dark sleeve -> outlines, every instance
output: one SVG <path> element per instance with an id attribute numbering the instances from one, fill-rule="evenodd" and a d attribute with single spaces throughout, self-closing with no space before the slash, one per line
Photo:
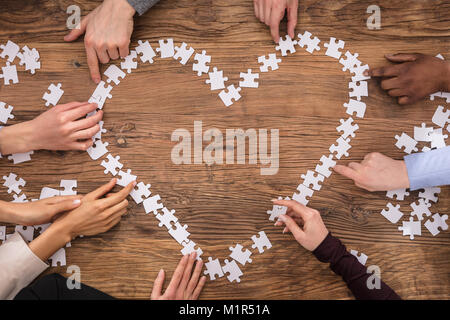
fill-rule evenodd
<path id="1" fill-rule="evenodd" d="M 128 2 L 135 10 L 140 15 L 144 14 L 147 11 L 153 6 L 160 1 L 158 0 L 127 0 Z"/>
<path id="2" fill-rule="evenodd" d="M 380 280 L 381 285 L 379 289 L 369 289 L 367 285 L 367 280 L 372 274 L 367 272 L 367 268 L 358 261 L 356 257 L 349 253 L 346 249 L 345 245 L 338 239 L 334 237 L 329 233 L 322 243 L 312 252 L 320 262 L 330 263 L 330 267 L 336 274 L 341 276 L 354 295 L 356 299 L 367 300 L 397 300 L 402 299 L 390 287 Z"/>

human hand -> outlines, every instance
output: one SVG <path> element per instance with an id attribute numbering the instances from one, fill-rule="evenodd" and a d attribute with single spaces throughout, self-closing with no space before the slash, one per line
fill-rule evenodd
<path id="1" fill-rule="evenodd" d="M 133 16 L 135 11 L 131 5 L 125 0 L 104 0 L 103 3 L 82 19 L 79 29 L 72 29 L 70 33 L 64 37 L 64 40 L 69 42 L 75 40 L 85 32 L 84 42 L 87 56 L 87 61 L 91 77 L 95 83 L 99 83 L 101 79 L 99 69 L 98 60 L 103 64 L 108 63 L 110 59 L 114 60 L 120 57 L 125 58 L 129 53 L 129 45 L 131 36 L 133 29 Z"/>
<path id="2" fill-rule="evenodd" d="M 91 104 L 87 102 L 72 102 L 67 104 L 54 106 L 31 121 L 23 122 L 12 126 L 4 127 L 0 132 L 0 152 L 3 154 L 12 154 L 44 149 L 49 150 L 87 150 L 93 143 L 92 138 L 100 129 L 98 122 L 103 118 L 103 111 L 99 111 L 94 115 L 87 118 L 83 118 L 89 113 L 97 109 L 97 104 Z"/>
<path id="3" fill-rule="evenodd" d="M 26 226 L 36 225 L 50 222 L 56 214 L 77 208 L 81 204 L 80 200 L 81 196 L 74 196 L 63 196 L 53 197 L 41 200 L 21 203 L 5 202 L 1 204 L 0 217 L 0 221 L 10 223 L 18 224 Z"/>
<path id="4" fill-rule="evenodd" d="M 450 91 L 450 63 L 435 57 L 422 54 L 397 54 L 393 55 L 385 55 L 386 59 L 397 64 L 370 70 L 366 74 L 372 77 L 379 77 L 382 79 L 381 84 L 382 89 L 387 90 L 389 95 L 394 97 L 398 97 L 398 103 L 402 105 L 405 104 L 411 104 L 418 101 L 426 96 L 439 91 Z"/>
<path id="5" fill-rule="evenodd" d="M 52 223 L 58 225 L 60 230 L 64 230 L 64 233 L 69 237 L 69 241 L 77 236 L 82 235 L 88 236 L 106 232 L 119 222 L 122 216 L 126 213 L 128 204 L 126 198 L 136 184 L 135 180 L 120 191 L 111 195 L 104 196 L 112 190 L 116 183 L 116 178 L 113 178 L 110 182 L 104 185 L 84 196 L 81 200 L 81 205 L 77 208 L 64 214 Z"/>
<path id="6" fill-rule="evenodd" d="M 342 175 L 353 180 L 356 186 L 372 192 L 375 191 L 386 191 L 407 188 L 409 188 L 409 180 L 406 165 L 403 160 L 395 160 L 379 153 L 370 153 L 366 155 L 361 163 L 350 162 L 348 166 L 342 165 L 336 165 L 333 170 Z"/>
<path id="7" fill-rule="evenodd" d="M 285 14 L 286 9 L 287 11 L 287 33 L 293 40 L 295 36 L 295 28 L 297 24 L 298 8 L 298 4 L 299 0 L 254 0 L 254 8 L 256 17 L 262 22 L 269 26 L 272 38 L 274 42 L 278 43 L 280 38 L 279 31 L 279 25 Z"/>
<path id="8" fill-rule="evenodd" d="M 316 210 L 305 206 L 293 200 L 272 200 L 274 204 L 288 207 L 286 214 L 280 215 L 278 220 L 275 224 L 275 226 L 280 226 L 285 225 L 283 233 L 287 231 L 291 232 L 297 242 L 309 251 L 314 251 L 322 242 L 328 234 L 328 230 L 322 220 L 320 213 Z"/>
<path id="9" fill-rule="evenodd" d="M 155 280 L 151 296 L 151 300 L 197 300 L 201 292 L 206 281 L 206 277 L 203 276 L 199 279 L 203 264 L 202 260 L 196 260 L 196 251 L 188 255 L 183 256 L 179 263 L 165 292 L 162 295 L 162 291 L 165 275 L 163 268 L 160 270 L 156 279 Z M 194 271 L 192 272 L 193 267 L 196 262 Z"/>

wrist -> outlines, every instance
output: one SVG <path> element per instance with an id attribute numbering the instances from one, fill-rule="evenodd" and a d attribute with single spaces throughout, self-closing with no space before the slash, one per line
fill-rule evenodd
<path id="1" fill-rule="evenodd" d="M 49 231 L 51 237 L 57 237 L 58 244 L 62 247 L 67 243 L 71 241 L 75 236 L 72 236 L 72 233 L 68 225 L 66 225 L 62 219 L 58 219 L 50 225 L 48 229 L 45 231 Z"/>
<path id="2" fill-rule="evenodd" d="M 4 155 L 27 152 L 35 150 L 32 126 L 32 122 L 28 121 L 14 125 L 5 127 L 0 130 L 0 153 Z"/>
<path id="3" fill-rule="evenodd" d="M 110 5 L 116 10 L 125 16 L 129 18 L 132 18 L 134 15 L 136 11 L 135 10 L 129 3 L 127 0 L 105 0 L 105 2 L 106 2 Z"/>
<path id="4" fill-rule="evenodd" d="M 400 185 L 394 189 L 406 189 L 410 187 L 410 185 L 408 173 L 406 164 L 404 160 L 398 160 L 399 162 L 399 169 L 401 173 L 401 179 L 399 182 Z"/>

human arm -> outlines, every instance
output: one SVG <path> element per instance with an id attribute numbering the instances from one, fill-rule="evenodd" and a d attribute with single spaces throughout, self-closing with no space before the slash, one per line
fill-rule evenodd
<path id="1" fill-rule="evenodd" d="M 92 235 L 105 232 L 120 221 L 120 217 L 126 213 L 127 202 L 126 197 L 134 186 L 133 182 L 119 192 L 105 198 L 101 198 L 114 187 L 117 179 L 112 179 L 109 183 L 84 196 L 79 207 L 64 213 L 41 234 L 28 245 L 17 232 L 0 246 L 0 299 L 11 299 L 24 287 L 48 267 L 46 260 L 75 237 L 81 235 Z"/>
<path id="2" fill-rule="evenodd" d="M 450 62 L 435 57 L 422 54 L 397 54 L 393 55 L 386 55 L 386 59 L 396 64 L 366 71 L 368 76 L 381 78 L 381 87 L 388 92 L 389 96 L 398 97 L 398 104 L 411 104 L 420 100 L 430 94 L 441 91 L 450 92 Z"/>
<path id="3" fill-rule="evenodd" d="M 404 157 L 404 161 L 406 166 L 410 183 L 409 188 L 412 190 L 422 189 L 428 187 L 447 185 L 450 185 L 450 146 L 433 150 L 426 152 L 410 154 Z"/>
<path id="4" fill-rule="evenodd" d="M 72 29 L 64 38 L 64 40 L 70 42 L 75 40 L 85 33 L 84 40 L 87 58 L 87 62 L 92 80 L 96 83 L 100 83 L 101 77 L 99 70 L 99 61 L 104 64 L 116 59 L 126 57 L 129 53 L 129 45 L 134 23 L 133 18 L 135 10 L 127 0 L 104 0 L 102 4 L 100 5 L 81 20 L 79 28 Z"/>
<path id="5" fill-rule="evenodd" d="M 298 8 L 299 0 L 253 0 L 254 4 L 254 9 L 256 17 L 263 23 L 270 27 L 271 36 L 274 42 L 278 43 L 280 38 L 279 29 L 280 23 L 284 16 L 286 11 L 288 20 L 287 25 L 287 31 L 289 36 L 294 40 L 295 34 L 295 28 L 297 24 L 298 12 Z"/>
<path id="6" fill-rule="evenodd" d="M 370 274 L 367 273 L 367 268 L 358 261 L 357 258 L 350 254 L 340 240 L 332 236 L 328 231 L 318 211 L 300 204 L 292 200 L 273 200 L 274 204 L 287 207 L 286 215 L 280 215 L 278 220 L 274 225 L 279 226 L 285 225 L 283 232 L 290 231 L 298 243 L 308 250 L 312 252 L 320 262 L 330 263 L 330 267 L 336 274 L 341 276 L 349 288 L 357 299 L 401 299 L 389 286 L 380 280 L 380 288 L 369 289 L 367 283 Z"/>
<path id="7" fill-rule="evenodd" d="M 4 155 L 44 149 L 49 150 L 87 150 L 93 143 L 92 138 L 100 129 L 98 122 L 103 118 L 103 113 L 101 110 L 91 117 L 83 118 L 89 113 L 93 111 L 97 108 L 97 104 L 84 102 L 72 102 L 70 103 L 56 106 L 51 108 L 32 120 L 4 127 L 0 131 L 0 153 Z"/>
<path id="8" fill-rule="evenodd" d="M 155 280 L 151 295 L 151 300 L 197 300 L 201 292 L 206 281 L 206 277 L 204 276 L 200 277 L 203 264 L 202 260 L 196 260 L 196 253 L 195 251 L 188 255 L 184 255 L 180 261 L 164 294 L 162 294 L 162 290 L 164 282 L 165 274 L 163 269 L 160 270 L 156 279 Z"/>

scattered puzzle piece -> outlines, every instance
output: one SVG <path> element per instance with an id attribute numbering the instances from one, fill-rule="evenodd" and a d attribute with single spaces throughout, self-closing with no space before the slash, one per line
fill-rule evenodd
<path id="1" fill-rule="evenodd" d="M 127 70 L 127 73 L 131 73 L 131 70 L 137 68 L 137 60 L 136 62 L 137 57 L 137 53 L 135 50 L 131 50 L 129 55 L 125 57 L 121 63 L 121 69 L 126 70 Z"/>
<path id="2" fill-rule="evenodd" d="M 107 142 L 103 142 L 100 140 L 96 140 L 92 146 L 87 149 L 87 152 L 90 156 L 92 160 L 96 160 L 100 158 L 107 153 L 108 153 L 108 149 L 106 147 L 110 144 Z"/>
<path id="3" fill-rule="evenodd" d="M 173 214 L 175 214 L 175 210 L 169 210 L 165 207 L 162 208 L 163 214 L 158 213 L 156 216 L 156 218 L 160 221 L 159 226 L 160 227 L 165 226 L 168 230 L 172 228 L 172 222 L 174 223 L 178 222 L 178 218 Z"/>
<path id="4" fill-rule="evenodd" d="M 3 49 L 1 55 L 0 53 L 0 57 L 4 59 L 7 55 L 8 57 L 7 61 L 12 63 L 17 55 L 18 55 L 20 48 L 18 45 L 13 42 L 9 40 L 8 40 L 6 44 L 7 45 L 0 45 L 0 49 Z"/>
<path id="5" fill-rule="evenodd" d="M 396 200 L 403 201 L 405 197 L 410 195 L 410 193 L 405 190 L 407 189 L 397 189 L 395 190 L 387 191 L 386 196 L 389 198 L 394 199 L 394 195 L 396 199 Z"/>
<path id="6" fill-rule="evenodd" d="M 319 45 L 320 41 L 317 37 L 311 38 L 312 34 L 310 32 L 306 31 L 305 31 L 303 35 L 299 33 L 298 36 L 299 39 L 297 43 L 302 49 L 306 44 L 306 51 L 312 54 L 315 50 L 320 51 L 320 47 Z"/>
<path id="7" fill-rule="evenodd" d="M 205 262 L 206 271 L 205 269 L 204 274 L 205 275 L 209 275 L 210 279 L 211 280 L 215 280 L 217 275 L 219 278 L 224 276 L 224 274 L 222 268 L 218 259 L 217 258 L 213 260 L 212 257 L 208 257 L 208 262 Z"/>
<path id="8" fill-rule="evenodd" d="M 176 222 L 168 231 L 171 236 L 180 244 L 182 244 L 184 242 L 188 242 L 189 240 L 188 238 L 190 234 L 186 229 L 188 228 L 188 225 L 182 225 L 178 222 Z"/>
<path id="9" fill-rule="evenodd" d="M 308 170 L 306 175 L 302 174 L 300 178 L 304 179 L 303 184 L 304 185 L 307 187 L 313 186 L 312 187 L 312 189 L 317 191 L 320 190 L 322 185 L 318 182 L 323 182 L 325 178 L 324 176 L 319 173 L 315 174 L 317 175 L 314 174 L 315 172 L 311 170 Z"/>
<path id="10" fill-rule="evenodd" d="M 154 62 L 153 58 L 157 55 L 156 54 L 151 46 L 148 41 L 144 41 L 140 40 L 138 42 L 139 45 L 135 48 L 136 53 L 138 54 L 141 61 L 141 62 L 145 63 L 147 62 L 152 63 Z"/>
<path id="11" fill-rule="evenodd" d="M 149 197 L 151 193 L 150 189 L 151 185 L 150 184 L 146 184 L 142 182 L 139 182 L 135 188 L 134 187 L 130 193 L 130 195 L 136 203 L 136 204 L 140 204 L 144 199 L 145 198 Z M 137 190 L 136 188 L 137 186 Z"/>
<path id="12" fill-rule="evenodd" d="M 113 64 L 109 66 L 104 73 L 105 76 L 107 76 L 107 82 L 108 84 L 112 82 L 113 82 L 117 85 L 120 83 L 121 79 L 124 79 L 126 75 L 120 68 Z"/>
<path id="13" fill-rule="evenodd" d="M 51 105 L 56 106 L 64 93 L 64 91 L 60 88 L 62 87 L 61 83 L 58 83 L 56 87 L 52 82 L 48 88 L 48 92 L 45 92 L 42 98 L 42 99 L 46 101 L 45 106 L 49 107 Z"/>
<path id="14" fill-rule="evenodd" d="M 439 228 L 441 228 L 441 230 L 446 230 L 448 229 L 448 225 L 446 222 L 447 218 L 448 220 L 448 215 L 439 215 L 439 213 L 435 213 L 432 217 L 432 220 L 430 219 L 424 223 L 425 226 L 433 236 L 435 236 L 440 233 Z"/>
<path id="15" fill-rule="evenodd" d="M 260 71 L 263 72 L 268 72 L 269 70 L 269 66 L 272 71 L 278 70 L 277 69 L 279 68 L 278 64 L 281 63 L 282 60 L 281 59 L 277 59 L 276 54 L 269 54 L 267 59 L 265 56 L 262 56 L 258 57 L 258 62 L 262 64 L 260 67 Z"/>
<path id="16" fill-rule="evenodd" d="M 337 43 L 336 40 L 336 38 L 332 37 L 330 37 L 330 39 L 329 43 L 325 43 L 324 46 L 325 47 L 327 48 L 326 55 L 336 59 L 338 59 L 340 58 L 342 54 L 339 50 L 344 48 L 345 44 L 345 42 L 341 40 L 340 39 Z"/>
<path id="17" fill-rule="evenodd" d="M 424 220 L 423 219 L 423 214 L 427 215 L 425 216 L 430 216 L 431 214 L 429 208 L 431 205 L 431 204 L 427 202 L 426 203 L 424 199 L 419 199 L 417 203 L 415 202 L 411 203 L 410 207 L 414 210 L 411 212 L 411 216 L 416 216 L 416 218 L 420 221 Z"/>
<path id="18" fill-rule="evenodd" d="M 8 188 L 7 192 L 9 193 L 13 192 L 17 194 L 19 194 L 22 192 L 21 187 L 23 187 L 27 184 L 25 180 L 21 178 L 17 179 L 17 175 L 13 173 L 11 173 L 7 176 L 2 176 L 5 181 L 2 185 Z"/>
<path id="19" fill-rule="evenodd" d="M 151 212 L 155 215 L 159 214 L 158 213 L 158 210 L 163 208 L 165 206 L 159 202 L 161 199 L 159 195 L 155 195 L 144 200 L 143 204 L 146 214 L 150 213 Z"/>
<path id="20" fill-rule="evenodd" d="M 294 192 L 293 197 L 292 195 L 292 200 L 294 200 L 306 206 L 308 204 L 309 200 L 309 198 L 313 196 L 314 191 L 311 189 L 302 184 L 299 184 L 297 188 L 298 193 Z"/>
<path id="21" fill-rule="evenodd" d="M 38 61 L 40 57 L 39 53 L 34 47 L 31 51 L 26 45 L 22 49 L 23 53 L 18 53 L 17 55 L 20 59 L 20 65 L 24 65 L 25 63 L 25 70 L 30 71 L 31 74 L 35 74 L 35 69 L 40 69 L 41 65 L 42 64 Z"/>
<path id="22" fill-rule="evenodd" d="M 2 70 L 3 74 L 0 74 L 0 78 L 3 78 L 4 80 L 4 85 L 10 85 L 10 81 L 11 82 L 14 84 L 18 83 L 18 77 L 17 70 L 15 65 L 10 65 L 10 62 L 7 62 L 5 67 L 2 67 Z"/>
<path id="23" fill-rule="evenodd" d="M 237 243 L 235 247 L 228 247 L 231 252 L 229 256 L 244 266 L 247 262 L 251 263 L 253 261 L 250 257 L 252 253 L 252 252 L 247 249 L 243 250 L 243 246 Z"/>
<path id="24" fill-rule="evenodd" d="M 257 73 L 252 73 L 250 68 L 247 73 L 240 72 L 240 76 L 243 80 L 239 82 L 239 86 L 241 87 L 252 88 L 258 88 L 259 84 L 255 79 L 259 79 L 259 74 Z"/>
<path id="25" fill-rule="evenodd" d="M 355 137 L 355 130 L 356 132 L 359 128 L 359 125 L 357 124 L 353 124 L 353 120 L 350 116 L 347 120 L 341 119 L 340 120 L 341 125 L 340 125 L 335 129 L 339 132 L 342 132 L 342 135 L 341 135 L 343 139 L 346 139 L 348 136 Z"/>
<path id="26" fill-rule="evenodd" d="M 13 119 L 14 117 L 13 113 L 12 115 L 13 107 L 14 106 L 9 105 L 7 106 L 5 102 L 1 102 L 0 100 L 0 121 L 1 123 L 6 124 L 9 119 Z"/>
<path id="27" fill-rule="evenodd" d="M 229 86 L 228 85 L 227 90 L 222 90 L 219 94 L 219 96 L 225 105 L 227 107 L 231 106 L 234 102 L 238 101 L 241 97 L 240 93 L 241 89 L 240 87 L 235 88 L 233 84 Z"/>
<path id="28" fill-rule="evenodd" d="M 396 135 L 395 137 L 397 141 L 394 145 L 401 150 L 404 146 L 404 152 L 409 154 L 413 151 L 417 152 L 419 148 L 416 148 L 417 142 L 415 140 L 405 133 L 401 133 L 403 134 L 400 136 Z"/>
<path id="29" fill-rule="evenodd" d="M 290 36 L 288 35 L 286 35 L 284 40 L 281 36 L 279 40 L 278 46 L 275 47 L 276 50 L 280 51 L 282 56 L 286 56 L 288 52 L 292 54 L 296 52 L 295 47 L 295 46 L 297 43 L 297 41 L 296 40 L 292 40 Z"/>
<path id="30" fill-rule="evenodd" d="M 107 156 L 107 160 L 109 161 L 103 160 L 101 164 L 105 169 L 104 172 L 106 174 L 110 173 L 114 176 L 116 176 L 118 172 L 117 168 L 118 170 L 122 169 L 123 165 L 123 164 L 119 162 L 120 158 L 120 156 L 113 157 L 111 154 L 108 154 Z"/>
<path id="31" fill-rule="evenodd" d="M 315 171 L 327 178 L 331 175 L 332 171 L 329 169 L 336 165 L 336 161 L 332 160 L 333 158 L 333 154 L 331 154 L 327 157 L 323 155 L 320 160 L 321 164 L 316 165 Z"/>
<path id="32" fill-rule="evenodd" d="M 213 72 L 209 72 L 209 79 L 205 80 L 205 83 L 210 84 L 211 90 L 215 90 L 224 89 L 225 87 L 225 83 L 228 79 L 228 77 L 223 77 L 223 72 L 222 70 L 218 71 L 216 67 L 213 67 Z"/>
<path id="33" fill-rule="evenodd" d="M 168 58 L 173 57 L 174 53 L 174 48 L 173 39 L 171 38 L 167 38 L 169 39 L 163 40 L 165 39 L 159 40 L 159 48 L 156 48 L 156 51 L 160 53 L 161 58 Z"/>
<path id="34" fill-rule="evenodd" d="M 398 209 L 400 209 L 400 205 L 396 205 L 395 208 L 391 203 L 387 203 L 388 210 L 383 209 L 381 212 L 381 216 L 382 215 L 388 220 L 392 223 L 395 224 L 398 222 L 403 215 L 403 213 Z"/>
<path id="35" fill-rule="evenodd" d="M 180 60 L 181 65 L 185 65 L 193 54 L 194 53 L 194 49 L 191 47 L 187 48 L 187 45 L 184 41 L 181 46 L 182 47 L 175 46 L 175 50 L 176 52 L 173 57 L 176 60 Z"/>
<path id="36" fill-rule="evenodd" d="M 398 227 L 398 230 L 403 231 L 403 236 L 408 235 L 409 235 L 411 240 L 413 240 L 415 235 L 421 235 L 421 226 L 420 221 L 414 221 L 413 217 L 410 217 L 409 221 L 404 221 L 402 222 L 403 226 Z"/>
<path id="37" fill-rule="evenodd" d="M 267 249 L 267 250 L 271 248 L 272 246 L 265 232 L 264 231 L 260 231 L 259 233 L 258 231 L 259 236 L 255 235 L 254 234 L 251 238 L 254 243 L 252 246 L 253 249 L 257 248 L 259 253 L 263 253 L 265 248 Z"/>
<path id="38" fill-rule="evenodd" d="M 355 112 L 358 118 L 363 118 L 365 113 L 366 108 L 366 104 L 363 102 L 352 99 L 351 100 L 350 98 L 349 103 L 344 103 L 344 107 L 348 109 L 347 110 L 346 113 L 350 115 L 354 115 Z"/>
<path id="39" fill-rule="evenodd" d="M 228 259 L 225 259 L 225 266 L 222 267 L 223 272 L 225 273 L 229 273 L 229 275 L 227 277 L 230 282 L 231 282 L 235 281 L 239 283 L 240 281 L 240 276 L 244 275 L 243 274 L 241 270 L 238 266 L 234 260 L 233 259 L 230 263 Z"/>
<path id="40" fill-rule="evenodd" d="M 211 56 L 207 55 L 205 50 L 203 50 L 201 54 L 196 53 L 194 57 L 194 60 L 198 62 L 193 64 L 193 71 L 197 71 L 197 75 L 200 76 L 204 73 L 208 73 L 209 69 L 209 66 L 205 64 L 212 62 L 211 61 Z"/>

